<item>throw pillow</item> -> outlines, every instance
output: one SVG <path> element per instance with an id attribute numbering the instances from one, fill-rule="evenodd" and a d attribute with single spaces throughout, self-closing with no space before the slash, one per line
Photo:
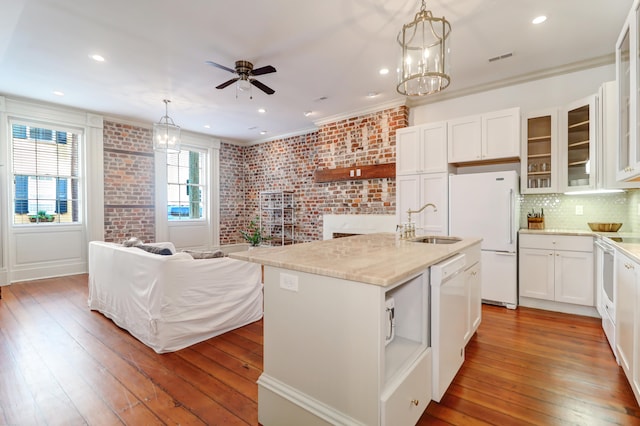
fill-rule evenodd
<path id="1" fill-rule="evenodd" d="M 148 245 L 144 245 L 140 244 L 141 245 L 134 246 L 136 247 L 151 253 L 161 255 L 172 255 L 171 249 L 167 248 L 162 248 Z"/>
<path id="2" fill-rule="evenodd" d="M 130 247 L 139 246 L 143 244 L 143 243 L 140 239 L 135 237 L 131 237 L 130 239 L 123 241 L 122 245 L 125 247 Z"/>
<path id="3" fill-rule="evenodd" d="M 224 252 L 220 250 L 214 251 L 198 251 L 184 250 L 183 252 L 187 253 L 193 257 L 193 259 L 203 259 L 220 258 L 225 256 Z"/>

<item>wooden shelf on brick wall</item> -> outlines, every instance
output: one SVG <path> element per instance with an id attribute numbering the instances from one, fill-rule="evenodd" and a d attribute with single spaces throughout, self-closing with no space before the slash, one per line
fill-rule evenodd
<path id="1" fill-rule="evenodd" d="M 339 181 L 356 180 L 383 178 L 395 178 L 396 167 L 395 163 L 387 163 L 385 164 L 347 167 L 330 169 L 316 169 L 314 179 L 315 183 L 322 183 Z"/>

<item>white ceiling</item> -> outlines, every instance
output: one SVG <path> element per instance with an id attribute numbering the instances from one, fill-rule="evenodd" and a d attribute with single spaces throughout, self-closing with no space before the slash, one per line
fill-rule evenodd
<path id="1" fill-rule="evenodd" d="M 417 12 L 421 3 L 416 0 L 255 0 L 233 1 L 211 0 L 0 0 L 0 94 L 37 99 L 142 122 L 154 123 L 165 114 L 162 99 L 170 98 L 169 116 L 184 129 L 237 141 L 258 141 L 312 129 L 318 121 L 404 100 L 396 91 L 397 33 Z M 427 0 L 427 8 L 436 16 L 445 16 L 452 24 L 452 85 L 441 94 L 417 103 L 477 90 L 507 81 L 531 78 L 542 72 L 586 61 L 598 62 L 609 59 L 632 0 Z M 235 84 L 219 91 L 214 87 L 235 75 L 204 63 L 209 60 L 232 68 L 239 58 L 253 62 L 255 68 L 272 64 L 278 72 L 261 76 L 257 79 L 276 91 L 270 96 L 253 87 L 251 100 L 246 92 L 237 93 Z M 530 21 L 543 13 L 549 19 L 536 27 Z M 512 52 L 511 58 L 489 63 L 489 58 Z M 99 64 L 88 57 L 97 52 L 107 59 Z M 383 77 L 377 71 L 384 66 L 392 71 Z M 379 92 L 379 97 L 367 98 L 369 92 Z M 64 96 L 53 95 L 56 90 L 64 92 Z M 303 111 L 314 111 L 306 118 Z"/>

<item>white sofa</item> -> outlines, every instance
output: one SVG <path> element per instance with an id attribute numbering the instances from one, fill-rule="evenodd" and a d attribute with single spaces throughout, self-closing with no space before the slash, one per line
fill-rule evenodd
<path id="1" fill-rule="evenodd" d="M 157 243 L 152 245 L 170 249 L 175 254 L 167 256 L 150 253 L 136 247 L 125 247 L 119 244 L 95 241 L 89 243 L 89 308 L 100 312 L 145 344 L 159 353 L 175 351 L 263 318 L 263 298 L 260 265 L 233 259 L 227 257 L 196 260 L 186 253 L 177 253 L 172 243 Z"/>

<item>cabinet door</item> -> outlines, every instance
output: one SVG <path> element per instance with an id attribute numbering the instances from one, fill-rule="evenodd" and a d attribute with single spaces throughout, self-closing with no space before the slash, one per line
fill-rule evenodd
<path id="1" fill-rule="evenodd" d="M 506 158 L 520 158 L 520 116 L 519 107 L 510 109 L 493 112 L 482 115 L 482 133 L 481 154 L 483 160 Z"/>
<path id="2" fill-rule="evenodd" d="M 544 111 L 534 112 L 524 116 L 523 125 L 522 160 L 521 165 L 521 192 L 525 194 L 538 193 L 556 193 L 558 184 L 558 172 L 557 149 L 558 138 L 557 109 L 550 109 Z"/>
<path id="3" fill-rule="evenodd" d="M 449 163 L 457 163 L 481 160 L 481 144 L 482 146 L 481 120 L 481 116 L 470 116 L 449 121 L 447 134 L 448 144 L 448 159 Z"/>
<path id="4" fill-rule="evenodd" d="M 424 233 L 436 235 L 448 235 L 448 173 L 431 173 L 420 175 L 421 193 L 420 202 L 412 208 L 417 209 L 428 203 L 432 203 L 437 207 L 437 211 L 429 207 L 419 214 L 413 215 L 418 227 L 422 229 Z"/>
<path id="5" fill-rule="evenodd" d="M 615 284 L 616 292 L 614 297 L 616 308 L 616 347 L 620 364 L 630 382 L 632 381 L 632 366 L 634 351 L 635 318 L 636 314 L 635 304 L 637 295 L 636 290 L 636 263 L 632 261 L 618 251 L 616 254 Z"/>
<path id="6" fill-rule="evenodd" d="M 549 300 L 554 300 L 554 252 L 550 250 L 522 248 L 519 251 L 520 262 L 519 260 L 519 292 L 520 296 Z"/>
<path id="7" fill-rule="evenodd" d="M 420 131 L 418 127 L 407 127 L 396 131 L 396 175 L 406 175 L 419 173 L 421 168 L 420 163 L 419 147 Z"/>
<path id="8" fill-rule="evenodd" d="M 467 328 L 465 335 L 465 345 L 467 344 L 480 325 L 481 319 L 481 290 L 480 267 L 480 263 L 476 263 L 466 270 L 465 274 L 466 283 L 465 288 L 467 295 L 468 308 L 467 315 L 468 315 Z"/>
<path id="9" fill-rule="evenodd" d="M 591 189 L 595 187 L 594 173 L 596 166 L 595 132 L 596 126 L 596 96 L 591 96 L 572 103 L 567 106 L 563 115 L 563 136 L 561 140 L 561 158 L 562 164 L 561 169 L 563 180 L 560 186 L 560 190 L 578 190 Z"/>
<path id="10" fill-rule="evenodd" d="M 593 264 L 593 252 L 560 251 L 556 251 L 554 268 L 555 272 L 555 301 L 590 306 L 594 306 Z"/>
<path id="11" fill-rule="evenodd" d="M 407 210 L 412 209 L 416 209 L 420 207 L 421 198 L 420 181 L 420 175 L 408 175 L 406 176 L 398 176 L 396 179 L 396 213 L 397 223 L 404 223 L 408 221 L 408 217 Z M 416 216 L 412 215 L 412 221 Z"/>
<path id="12" fill-rule="evenodd" d="M 631 135 L 632 131 L 631 122 L 631 112 L 632 98 L 635 99 L 631 86 L 632 82 L 630 49 L 631 49 L 631 20 L 632 15 L 630 14 L 625 23 L 616 44 L 616 78 L 618 85 L 618 109 L 619 113 L 618 122 L 618 129 L 619 133 L 617 157 L 617 180 L 624 180 L 632 176 L 633 172 L 631 168 L 632 163 L 631 158 Z"/>
<path id="13" fill-rule="evenodd" d="M 447 126 L 446 122 L 439 122 L 426 125 L 420 126 L 420 152 L 419 152 L 421 167 L 421 172 L 427 173 L 444 172 L 448 172 L 447 153 Z"/>

